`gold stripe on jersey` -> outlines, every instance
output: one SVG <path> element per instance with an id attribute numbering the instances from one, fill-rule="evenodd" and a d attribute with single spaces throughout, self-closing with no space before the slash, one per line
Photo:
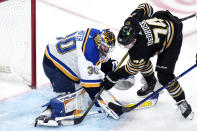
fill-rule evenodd
<path id="1" fill-rule="evenodd" d="M 177 81 L 174 81 L 169 85 L 166 87 L 168 88 L 172 87 L 175 83 Z"/>
<path id="2" fill-rule="evenodd" d="M 166 48 L 167 48 L 171 45 L 174 35 L 174 26 L 172 22 L 170 20 L 169 23 L 170 23 L 168 28 L 170 29 L 167 29 L 171 31 L 172 32 L 168 32 L 171 34 L 167 34 L 170 36 L 168 40 L 167 38 L 167 44 Z"/>
<path id="3" fill-rule="evenodd" d="M 141 72 L 141 73 L 143 76 L 144 77 L 150 76 L 155 72 L 152 70 L 149 71 L 151 72 L 144 74 Z"/>
<path id="4" fill-rule="evenodd" d="M 142 8 L 144 11 L 144 16 L 146 16 L 146 9 L 143 7 L 138 7 L 137 9 L 141 10 Z"/>
<path id="5" fill-rule="evenodd" d="M 78 78 L 74 76 L 68 71 L 58 63 L 50 57 L 49 53 L 48 52 L 46 48 L 45 53 L 46 57 L 53 62 L 54 65 L 59 69 L 67 76 L 74 81 L 79 81 L 79 78 Z"/>
<path id="6" fill-rule="evenodd" d="M 97 67 L 100 63 L 100 59 L 96 64 Z"/>
<path id="7" fill-rule="evenodd" d="M 175 92 L 180 86 L 179 82 L 174 89 L 169 90 L 170 93 Z"/>
<path id="8" fill-rule="evenodd" d="M 153 68 L 153 66 L 150 60 L 149 60 L 142 70 L 141 69 L 141 74 L 144 76 L 149 76 L 153 74 L 154 73 Z"/>
<path id="9" fill-rule="evenodd" d="M 126 64 L 124 68 L 126 72 L 132 75 L 136 75 L 138 72 L 130 70 Z"/>
<path id="10" fill-rule="evenodd" d="M 156 55 L 160 53 L 163 52 L 166 46 L 166 38 L 163 43 L 162 49 L 159 51 L 154 54 Z"/>
<path id="11" fill-rule="evenodd" d="M 181 91 L 176 95 L 171 96 L 174 98 L 180 96 L 183 91 L 181 87 Z"/>
<path id="12" fill-rule="evenodd" d="M 139 71 L 143 69 L 144 65 L 139 64 L 141 65 L 139 65 L 133 64 L 130 59 L 127 64 L 127 67 L 132 70 L 135 71 Z"/>
<path id="13" fill-rule="evenodd" d="M 145 66 L 144 65 L 146 62 L 145 61 L 141 63 L 135 64 L 135 63 L 130 60 L 132 59 L 129 59 L 128 63 L 132 66 L 140 68 L 139 67 Z M 134 59 L 133 61 L 135 61 Z"/>
<path id="14" fill-rule="evenodd" d="M 84 55 L 85 52 L 85 49 L 87 40 L 90 32 L 91 30 L 91 28 L 89 28 L 86 34 L 83 44 L 83 51 L 82 49 Z"/>
<path id="15" fill-rule="evenodd" d="M 176 81 L 174 82 L 167 87 L 167 90 L 172 97 L 177 97 L 183 92 L 182 88 L 179 83 L 180 82 Z"/>
<path id="16" fill-rule="evenodd" d="M 127 68 L 133 71 L 137 72 L 141 70 L 141 68 L 138 68 L 132 67 L 127 64 L 127 66 L 126 64 Z"/>
<path id="17" fill-rule="evenodd" d="M 146 63 L 143 59 L 143 63 L 141 60 L 141 63 L 136 64 L 138 63 L 133 63 L 130 58 L 129 60 L 125 66 L 125 70 L 130 74 L 135 75 L 136 74 L 144 68 L 144 64 Z M 140 62 L 139 60 L 138 62 Z"/>
<path id="18" fill-rule="evenodd" d="M 143 3 L 139 5 L 137 9 L 140 9 L 138 10 L 143 9 L 144 11 L 144 16 L 149 16 L 150 18 L 151 14 L 152 16 L 153 10 L 150 4 L 146 3 Z"/>
<path id="19" fill-rule="evenodd" d="M 149 15 L 148 16 L 149 13 L 149 8 L 147 3 L 145 3 L 146 9 L 146 13 L 148 17 Z"/>
<path id="20" fill-rule="evenodd" d="M 81 82 L 82 86 L 86 88 L 91 88 L 100 87 L 100 83 L 85 83 Z"/>
<path id="21" fill-rule="evenodd" d="M 153 13 L 153 9 L 151 5 L 147 3 L 148 11 L 147 15 L 150 17 L 151 17 Z"/>

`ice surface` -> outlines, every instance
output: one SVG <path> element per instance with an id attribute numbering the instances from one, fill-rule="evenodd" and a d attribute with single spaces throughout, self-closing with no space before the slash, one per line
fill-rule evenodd
<path id="1" fill-rule="evenodd" d="M 96 131 L 166 131 L 197 131 L 197 118 L 196 114 L 193 120 L 184 120 L 176 111 L 177 107 L 172 99 L 166 91 L 160 95 L 159 100 L 156 106 L 148 109 L 133 111 L 125 114 L 121 116 L 120 120 L 114 120 L 103 114 L 99 114 L 94 116 L 87 116 L 81 124 L 73 126 L 62 126 L 57 128 L 39 127 L 33 127 L 34 120 L 42 111 L 41 105 L 45 104 L 53 95 L 48 79 L 44 75 L 42 67 L 42 62 L 45 46 L 52 41 L 58 36 L 64 36 L 77 30 L 85 29 L 91 27 L 103 29 L 104 28 L 111 28 L 117 34 L 125 19 L 135 9 L 139 3 L 146 2 L 141 0 L 91 0 L 37 0 L 37 48 L 38 90 L 31 90 L 27 87 L 13 83 L 6 84 L 2 81 L 0 84 L 0 131 L 35 131 L 56 130 L 61 131 L 65 130 L 76 131 L 80 130 L 85 131 L 89 130 Z M 195 64 L 195 57 L 197 45 L 197 20 L 193 18 L 184 22 L 184 30 L 183 28 L 184 38 L 183 45 L 179 59 L 177 63 L 175 72 L 178 76 L 180 74 L 190 67 Z M 196 1 L 159 0 L 158 0 L 150 0 L 148 1 L 156 11 L 165 8 L 167 8 L 178 16 L 183 17 L 189 15 L 196 10 L 197 5 Z M 197 112 L 197 89 L 196 87 L 197 69 L 194 69 L 179 80 L 186 94 L 187 101 L 190 103 L 195 113 Z M 140 99 L 136 96 L 136 92 L 141 85 L 139 81 L 140 75 L 136 77 L 136 85 L 132 88 L 126 91 L 120 91 L 113 89 L 111 90 L 118 99 L 123 103 L 135 102 Z M 124 55 L 126 51 L 121 49 L 117 46 L 112 56 L 114 58 L 120 60 Z M 153 63 L 155 62 L 155 58 L 153 58 Z"/>

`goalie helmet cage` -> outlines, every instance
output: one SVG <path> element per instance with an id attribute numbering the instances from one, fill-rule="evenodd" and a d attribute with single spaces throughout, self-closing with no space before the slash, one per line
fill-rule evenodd
<path id="1" fill-rule="evenodd" d="M 22 82 L 33 88 L 36 88 L 36 0 L 0 0 L 0 58 L 0 80 L 8 81 L 9 82 L 13 81 Z"/>

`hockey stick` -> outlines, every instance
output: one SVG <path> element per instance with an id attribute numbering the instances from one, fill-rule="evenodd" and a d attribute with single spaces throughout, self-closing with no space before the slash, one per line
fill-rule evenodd
<path id="1" fill-rule="evenodd" d="M 168 84 L 164 86 L 157 90 L 153 93 L 142 100 L 135 105 L 130 107 L 126 107 L 117 105 L 112 103 L 109 103 L 108 106 L 112 109 L 116 111 L 124 112 L 128 112 L 131 111 L 136 108 L 147 100 L 155 96 L 161 91 L 167 87 L 173 82 L 177 80 L 189 72 L 197 66 L 196 64 L 194 65 L 178 76 L 172 80 L 173 81 L 168 82 Z"/>
<path id="2" fill-rule="evenodd" d="M 197 13 L 195 13 L 191 15 L 180 19 L 182 21 L 184 21 L 191 18 L 196 16 L 197 19 Z"/>
<path id="3" fill-rule="evenodd" d="M 64 125 L 75 125 L 81 123 L 85 117 L 86 117 L 88 113 L 91 109 L 96 101 L 103 91 L 104 89 L 104 87 L 102 87 L 99 93 L 98 92 L 94 99 L 89 106 L 85 113 L 80 117 L 73 120 L 67 120 L 65 123 L 64 121 Z M 115 70 L 115 72 L 118 68 L 119 70 L 119 68 L 124 61 L 128 55 L 128 52 L 127 52 L 118 65 Z"/>
<path id="4" fill-rule="evenodd" d="M 55 119 L 56 121 L 60 121 L 68 119 L 75 119 L 80 117 L 84 115 L 84 113 L 80 113 L 80 114 L 73 115 L 62 117 L 56 117 Z M 92 115 L 104 113 L 104 111 L 103 110 L 99 110 L 97 111 L 89 112 L 87 115 L 87 116 L 91 116 Z"/>
<path id="5" fill-rule="evenodd" d="M 158 100 L 159 94 L 155 95 L 155 97 L 151 99 L 146 101 L 140 105 L 139 105 L 134 109 L 142 109 L 151 107 L 156 105 L 156 104 Z M 136 103 L 134 104 L 133 102 L 132 104 L 122 105 L 125 107 L 131 107 L 135 105 L 136 105 Z"/>
<path id="6" fill-rule="evenodd" d="M 136 108 L 135 108 L 136 110 L 148 108 L 156 105 L 156 104 L 158 100 L 159 95 L 156 95 L 156 97 L 146 101 L 142 104 Z M 71 119 L 75 119 L 82 116 L 83 115 L 85 114 L 83 113 L 79 113 L 81 114 L 67 116 L 63 117 L 56 117 L 55 119 L 56 121 L 60 121 L 65 120 L 65 121 Z M 86 115 L 89 116 L 97 114 L 101 114 L 105 112 L 102 110 L 98 110 L 96 111 L 90 112 Z M 130 107 L 136 104 L 136 102 L 134 103 L 132 103 L 124 105 L 124 107 Z"/>

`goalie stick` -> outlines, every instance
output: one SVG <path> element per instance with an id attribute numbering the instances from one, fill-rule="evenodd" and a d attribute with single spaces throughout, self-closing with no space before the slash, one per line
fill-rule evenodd
<path id="1" fill-rule="evenodd" d="M 56 121 L 60 121 L 70 119 L 75 119 L 80 117 L 84 115 L 84 113 L 80 113 L 80 114 L 73 115 L 62 117 L 56 117 L 55 119 Z M 89 116 L 91 116 L 92 115 L 104 113 L 104 111 L 103 110 L 99 110 L 97 111 L 90 112 L 86 115 Z"/>
<path id="2" fill-rule="evenodd" d="M 109 103 L 108 106 L 112 109 L 116 111 L 123 112 L 127 112 L 131 111 L 136 108 L 143 103 L 149 99 L 155 97 L 157 94 L 158 96 L 158 93 L 167 87 L 173 82 L 177 80 L 189 72 L 197 66 L 196 64 L 194 65 L 188 69 L 178 76 L 172 80 L 173 81 L 168 82 L 168 84 L 155 91 L 155 92 L 151 94 L 136 104 L 136 105 L 129 107 L 120 106 L 113 103 Z"/>
<path id="3" fill-rule="evenodd" d="M 153 98 L 144 102 L 144 103 L 135 108 L 135 110 L 138 110 L 148 108 L 155 106 L 158 100 L 159 94 L 157 95 Z M 65 125 L 63 124 L 68 125 L 64 123 L 68 120 L 71 121 L 71 119 L 75 119 L 82 116 L 83 114 L 84 116 L 84 113 L 80 113 L 80 114 L 68 116 L 62 117 L 56 117 L 55 120 L 57 121 L 61 121 L 61 124 L 63 125 Z M 97 111 L 90 112 L 86 115 L 89 116 L 97 114 L 101 114 L 105 112 L 103 110 L 99 110 Z M 130 107 L 136 105 L 136 103 L 129 103 L 131 104 L 122 105 L 125 107 Z"/>

